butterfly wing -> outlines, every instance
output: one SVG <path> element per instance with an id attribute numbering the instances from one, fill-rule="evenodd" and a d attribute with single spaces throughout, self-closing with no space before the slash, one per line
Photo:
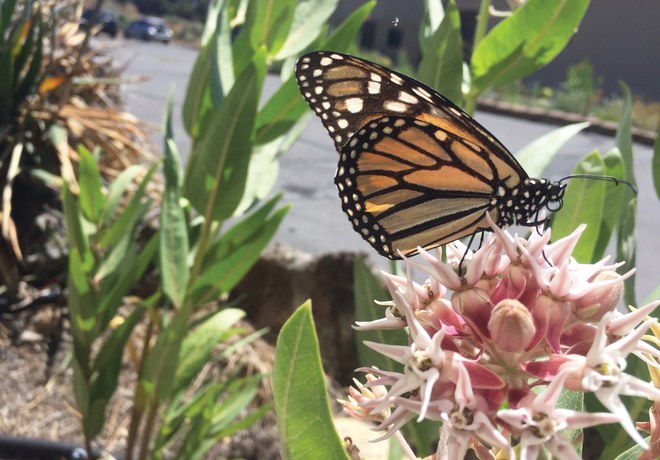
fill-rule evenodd
<path id="1" fill-rule="evenodd" d="M 496 203 L 498 195 L 507 194 L 528 177 L 511 153 L 489 132 L 454 104 L 434 90 L 410 77 L 356 57 L 328 51 L 317 51 L 304 56 L 297 62 L 296 75 L 302 94 L 330 134 L 340 157 L 336 180 L 344 209 L 356 230 L 381 254 L 391 258 L 398 258 L 397 251 L 411 255 L 417 252 L 418 245 L 429 249 L 486 228 L 485 213 L 493 208 L 493 219 L 498 222 Z"/>
<path id="2" fill-rule="evenodd" d="M 484 214 L 490 210 L 492 219 L 498 221 L 494 184 L 503 183 L 502 173 L 510 173 L 505 163 L 483 151 L 474 150 L 461 138 L 443 129 L 416 119 L 394 116 L 386 116 L 371 122 L 359 130 L 342 149 L 335 180 L 344 209 L 356 231 L 382 255 L 391 258 L 398 258 L 398 250 L 407 256 L 416 254 L 418 246 L 428 249 L 489 228 Z"/>

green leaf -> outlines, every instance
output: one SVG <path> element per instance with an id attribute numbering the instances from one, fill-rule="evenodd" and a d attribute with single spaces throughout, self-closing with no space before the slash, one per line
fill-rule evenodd
<path id="1" fill-rule="evenodd" d="M 229 308 L 220 311 L 214 314 L 192 330 L 186 337 L 182 343 L 178 367 L 176 371 L 173 392 L 177 393 L 184 390 L 192 381 L 197 375 L 202 368 L 209 360 L 214 348 L 225 335 L 225 334 L 234 324 L 245 316 L 245 312 L 238 309 Z"/>
<path id="2" fill-rule="evenodd" d="M 622 261 L 626 263 L 618 269 L 620 273 L 625 273 L 636 265 L 636 215 L 637 198 L 634 197 L 624 204 L 623 212 L 620 217 L 621 221 L 618 234 L 617 245 L 617 261 Z M 634 288 L 635 275 L 633 274 L 624 281 L 624 302 L 628 305 L 637 305 Z"/>
<path id="3" fill-rule="evenodd" d="M 599 180 L 575 179 L 569 182 L 565 194 L 563 207 L 553 216 L 552 225 L 553 238 L 558 239 L 568 235 L 583 223 L 587 225 L 573 253 L 574 258 L 581 263 L 593 263 L 595 248 L 597 242 L 605 204 L 605 183 Z M 604 175 L 604 165 L 602 157 L 596 152 L 592 152 L 581 160 L 574 170 L 574 174 Z"/>
<path id="4" fill-rule="evenodd" d="M 339 0 L 299 0 L 296 7 L 291 25 L 290 31 L 284 43 L 274 59 L 280 60 L 297 54 L 304 50 L 313 42 L 336 8 Z"/>
<path id="5" fill-rule="evenodd" d="M 620 273 L 625 273 L 636 266 L 636 211 L 637 197 L 629 188 L 624 187 L 621 210 L 619 217 L 620 222 L 617 234 L 617 260 L 626 262 L 620 269 Z M 622 156 L 624 165 L 624 179 L 635 186 L 636 184 L 633 162 L 633 157 L 631 127 L 632 119 L 632 96 L 626 83 L 620 82 L 621 89 L 624 97 L 624 105 L 616 136 L 616 144 Z M 635 274 L 624 280 L 624 301 L 629 305 L 637 305 L 634 288 L 635 282 Z"/>
<path id="6" fill-rule="evenodd" d="M 224 234 L 216 244 L 209 250 L 205 260 L 201 276 L 194 282 L 191 296 L 198 302 L 228 292 L 237 284 L 255 263 L 276 232 L 282 220 L 288 211 L 288 207 L 281 208 L 271 214 L 276 203 L 280 198 L 279 194 L 257 211 L 237 224 Z"/>
<path id="7" fill-rule="evenodd" d="M 148 203 L 143 202 L 149 182 L 156 169 L 157 164 L 153 164 L 140 183 L 137 189 L 124 208 L 122 212 L 112 224 L 103 230 L 98 239 L 98 243 L 103 247 L 109 247 L 115 244 L 128 233 L 132 232 L 134 228 L 148 209 Z"/>
<path id="8" fill-rule="evenodd" d="M 188 282 L 189 269 L 188 264 L 189 249 L 186 219 L 181 203 L 180 188 L 180 162 L 178 152 L 173 139 L 171 119 L 172 97 L 170 95 L 165 118 L 165 143 L 163 169 L 165 180 L 165 187 L 161 204 L 160 225 L 159 265 L 163 292 L 176 308 L 182 304 Z"/>
<path id="9" fill-rule="evenodd" d="M 183 124 L 187 132 L 193 139 L 197 138 L 198 131 L 197 126 L 203 113 L 202 108 L 204 104 L 205 95 L 208 89 L 208 83 L 210 78 L 211 58 L 214 44 L 209 42 L 201 48 L 190 75 L 183 104 L 182 113 Z"/>
<path id="10" fill-rule="evenodd" d="M 490 87 L 503 85 L 525 76 L 549 63 L 565 46 L 576 31 L 589 4 L 589 0 L 528 0 L 524 5 L 492 29 L 476 46 L 471 60 L 472 80 L 472 93 L 479 94 Z"/>
<path id="11" fill-rule="evenodd" d="M 639 445 L 635 444 L 635 445 L 631 447 L 627 450 L 614 458 L 614 460 L 636 460 L 642 457 L 643 454 L 647 451 Z M 652 443 L 650 436 L 644 439 L 650 444 Z"/>
<path id="12" fill-rule="evenodd" d="M 430 40 L 437 30 L 444 17 L 444 9 L 441 0 L 424 0 L 424 17 L 421 25 L 419 29 L 419 42 L 421 55 L 424 56 L 427 52 L 427 47 Z"/>
<path id="13" fill-rule="evenodd" d="M 257 50 L 265 46 L 268 51 L 268 56 L 275 56 L 284 44 L 290 29 L 293 19 L 296 6 L 296 0 L 251 0 L 248 5 L 245 28 L 250 31 L 250 42 L 253 50 Z"/>
<path id="14" fill-rule="evenodd" d="M 620 212 L 621 202 L 626 185 L 622 184 L 617 185 L 608 183 L 605 183 L 605 199 L 606 206 L 604 207 L 603 218 L 600 225 L 600 229 L 597 241 L 594 250 L 594 260 L 600 260 L 604 255 L 614 231 L 617 226 Z M 614 148 L 603 157 L 605 169 L 604 174 L 622 180 L 624 175 L 624 169 L 622 157 L 618 149 Z"/>
<path id="15" fill-rule="evenodd" d="M 439 90 L 446 97 L 455 103 L 461 106 L 462 96 L 461 88 L 463 77 L 463 56 L 460 17 L 458 10 L 453 0 L 446 5 L 444 18 L 435 32 L 426 44 L 422 58 L 417 73 L 417 78 L 428 85 Z"/>
<path id="16" fill-rule="evenodd" d="M 126 192 L 129 186 L 139 173 L 143 173 L 145 171 L 143 165 L 132 165 L 120 173 L 108 188 L 108 192 L 105 200 L 105 204 L 100 219 L 100 225 L 106 225 L 110 222 L 119 206 L 121 199 Z"/>
<path id="17" fill-rule="evenodd" d="M 134 239 L 130 239 L 132 244 L 127 252 L 127 259 L 126 264 L 120 264 L 112 279 L 103 283 L 99 298 L 98 313 L 102 315 L 101 323 L 106 324 L 115 314 L 117 310 L 122 303 L 122 299 L 134 288 L 152 262 L 158 249 L 158 234 L 154 234 L 138 253 Z"/>
<path id="18" fill-rule="evenodd" d="M 536 139 L 522 149 L 517 153 L 516 158 L 521 164 L 530 177 L 541 177 L 552 160 L 565 143 L 567 142 L 584 129 L 591 124 L 588 122 L 582 122 L 561 127 L 550 132 Z"/>
<path id="19" fill-rule="evenodd" d="M 104 197 L 102 191 L 102 186 L 101 177 L 95 160 L 91 153 L 81 144 L 78 149 L 80 157 L 79 166 L 79 179 L 80 193 L 79 197 L 81 209 L 85 218 L 94 223 L 99 223 L 102 210 L 104 206 Z"/>
<path id="20" fill-rule="evenodd" d="M 141 304 L 125 319 L 123 323 L 113 330 L 103 344 L 92 366 L 94 377 L 89 388 L 89 396 L 93 409 L 85 420 L 86 424 L 86 436 L 91 438 L 97 435 L 103 427 L 105 419 L 105 409 L 110 398 L 116 389 L 118 378 L 121 368 L 124 346 L 135 326 L 144 316 L 145 307 Z"/>
<path id="21" fill-rule="evenodd" d="M 302 116 L 310 111 L 308 106 L 301 95 L 293 74 L 271 97 L 259 112 L 256 122 L 256 129 L 255 144 L 260 145 L 279 138 L 295 125 Z M 326 49 L 336 51 L 347 51 L 352 46 L 361 27 L 375 5 L 375 1 L 370 1 L 357 9 L 335 29 L 328 39 L 319 45 L 319 49 Z"/>
<path id="22" fill-rule="evenodd" d="M 175 312 L 170 323 L 163 329 L 155 344 L 146 355 L 144 369 L 140 385 L 148 401 L 157 404 L 165 400 L 170 396 L 178 363 L 182 341 L 186 334 L 192 306 L 184 303 L 182 307 Z"/>
<path id="23" fill-rule="evenodd" d="M 654 187 L 655 189 L 656 195 L 660 200 L 660 131 L 656 132 L 656 137 L 653 148 L 652 171 Z"/>
<path id="24" fill-rule="evenodd" d="M 188 164 L 184 189 L 185 194 L 197 211 L 208 219 L 221 220 L 230 217 L 241 199 L 244 190 L 252 148 L 252 135 L 261 86 L 265 75 L 265 53 L 261 51 L 255 55 L 254 59 L 233 86 L 221 105 L 210 114 L 211 121 L 206 132 L 202 133 L 200 142 L 193 151 Z"/>
<path id="25" fill-rule="evenodd" d="M 273 375 L 274 399 L 280 437 L 282 458 L 293 460 L 314 458 L 321 459 L 349 459 L 334 428 L 327 395 L 327 390 L 318 347 L 318 342 L 311 313 L 311 303 L 308 301 L 295 312 L 284 325 L 279 334 L 276 347 Z"/>

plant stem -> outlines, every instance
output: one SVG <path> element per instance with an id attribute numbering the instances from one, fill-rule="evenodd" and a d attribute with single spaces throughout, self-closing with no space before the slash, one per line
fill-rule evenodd
<path id="1" fill-rule="evenodd" d="M 472 47 L 473 53 L 478 44 L 486 34 L 489 17 L 489 8 L 491 4 L 491 0 L 482 0 L 480 4 L 479 12 L 478 12 L 474 37 Z M 475 108 L 478 94 L 471 89 L 465 96 L 465 103 L 463 108 L 468 114 L 473 115 Z"/>
<path id="2" fill-rule="evenodd" d="M 143 414 L 143 405 L 138 402 L 138 396 L 141 391 L 139 386 L 143 375 L 144 365 L 149 343 L 153 335 L 154 324 L 152 320 L 149 320 L 143 343 L 137 375 L 137 386 L 135 389 L 133 400 L 133 405 L 131 413 L 131 418 L 129 426 L 125 457 L 129 459 L 133 458 L 133 451 L 135 447 L 135 443 L 137 438 L 137 434 Z"/>
<path id="3" fill-rule="evenodd" d="M 155 423 L 156 418 L 158 411 L 158 406 L 154 398 L 149 409 L 147 417 L 142 434 L 142 437 L 140 445 L 140 451 L 139 455 L 138 460 L 146 460 L 148 452 L 150 439 Z"/>
<path id="4" fill-rule="evenodd" d="M 485 35 L 488 24 L 489 16 L 489 9 L 491 4 L 491 0 L 482 0 L 480 6 L 478 14 L 474 37 L 473 38 L 473 49 L 475 49 L 477 45 Z"/>

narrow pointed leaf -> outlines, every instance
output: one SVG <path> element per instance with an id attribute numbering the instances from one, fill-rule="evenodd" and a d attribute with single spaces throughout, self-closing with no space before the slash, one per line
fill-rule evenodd
<path id="1" fill-rule="evenodd" d="M 253 0 L 249 2 L 247 13 L 245 27 L 250 33 L 250 41 L 252 49 L 256 50 L 264 46 L 268 49 L 268 55 L 275 56 L 284 43 L 289 32 L 293 18 L 296 5 L 296 0 Z"/>
<path id="2" fill-rule="evenodd" d="M 161 204 L 160 227 L 160 261 L 160 270 L 163 292 L 176 307 L 181 306 L 188 281 L 188 264 L 189 248 L 185 214 L 181 205 L 180 184 L 180 162 L 176 146 L 172 137 L 171 111 L 172 103 L 171 96 L 166 110 L 165 127 L 165 143 L 163 168 L 165 180 L 165 187 Z"/>
<path id="3" fill-rule="evenodd" d="M 187 335 L 182 344 L 178 367 L 176 371 L 174 384 L 172 392 L 177 393 L 189 385 L 199 372 L 204 365 L 210 360 L 212 352 L 219 341 L 230 328 L 238 321 L 245 316 L 245 312 L 241 310 L 232 308 L 228 308 L 216 313 L 195 328 Z"/>
<path id="4" fill-rule="evenodd" d="M 636 266 L 636 212 L 637 198 L 631 190 L 624 187 L 620 217 L 620 223 L 618 228 L 617 245 L 617 260 L 626 262 L 620 269 L 621 274 L 628 271 Z M 616 136 L 616 144 L 623 159 L 625 180 L 636 186 L 633 157 L 631 128 L 632 120 L 632 99 L 629 87 L 623 82 L 619 82 L 624 98 L 624 105 Z M 635 297 L 635 274 L 624 280 L 624 302 L 629 305 L 637 305 Z"/>
<path id="5" fill-rule="evenodd" d="M 85 147 L 81 145 L 78 150 L 80 157 L 79 165 L 80 205 L 82 211 L 84 215 L 90 222 L 99 223 L 104 204 L 104 199 L 102 189 L 101 177 L 95 160 L 91 153 Z"/>
<path id="6" fill-rule="evenodd" d="M 213 110 L 208 128 L 201 136 L 200 142 L 190 158 L 184 187 L 186 196 L 198 212 L 209 219 L 221 220 L 231 215 L 241 199 L 245 185 L 252 147 L 252 134 L 261 86 L 265 73 L 265 53 L 261 52 L 256 54 L 254 59 L 234 85 L 219 107 Z"/>
<path id="7" fill-rule="evenodd" d="M 316 37 L 336 8 L 339 0 L 299 0 L 295 10 L 290 31 L 276 57 L 277 60 L 281 60 L 287 57 L 295 55 L 306 49 L 309 44 L 311 44 Z"/>

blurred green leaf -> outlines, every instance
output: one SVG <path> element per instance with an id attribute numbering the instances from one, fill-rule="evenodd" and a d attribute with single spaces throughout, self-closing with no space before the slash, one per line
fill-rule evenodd
<path id="1" fill-rule="evenodd" d="M 210 42 L 201 48 L 189 77 L 185 97 L 183 102 L 182 115 L 183 124 L 188 134 L 195 140 L 198 135 L 198 125 L 199 121 L 202 117 L 205 97 L 208 91 L 208 84 L 210 77 L 211 61 L 214 44 Z"/>
<path id="2" fill-rule="evenodd" d="M 278 138 L 284 134 L 305 114 L 309 112 L 308 106 L 301 95 L 294 76 L 292 74 L 269 99 L 259 112 L 256 122 L 256 128 L 255 145 L 264 144 Z M 370 1 L 357 9 L 335 29 L 328 39 L 319 45 L 319 49 L 324 49 L 336 51 L 346 51 L 352 46 L 361 27 L 375 5 L 375 1 Z"/>
<path id="3" fill-rule="evenodd" d="M 647 451 L 639 445 L 636 444 L 615 457 L 614 460 L 637 460 L 643 456 Z M 649 443 L 653 443 L 650 437 L 644 439 Z"/>
<path id="4" fill-rule="evenodd" d="M 79 180 L 80 192 L 79 197 L 81 210 L 86 219 L 96 224 L 100 222 L 101 215 L 104 205 L 104 198 L 102 188 L 101 176 L 94 158 L 87 148 L 81 144 L 77 150 L 80 156 L 79 165 Z"/>
<path id="5" fill-rule="evenodd" d="M 536 139 L 522 149 L 517 153 L 516 158 L 524 168 L 530 177 L 541 177 L 552 160 L 558 152 L 563 146 L 567 142 L 584 129 L 591 124 L 588 122 L 582 122 L 561 127 L 550 132 Z"/>
<path id="6" fill-rule="evenodd" d="M 232 308 L 228 308 L 220 311 L 211 316 L 202 323 L 189 332 L 182 343 L 178 367 L 175 376 L 175 380 L 172 391 L 176 393 L 184 390 L 192 381 L 202 368 L 209 360 L 214 348 L 227 331 L 238 321 L 245 316 L 245 312 L 241 310 Z"/>
<path id="7" fill-rule="evenodd" d="M 619 268 L 620 273 L 625 273 L 636 265 L 636 222 L 637 216 L 636 212 L 637 206 L 637 199 L 634 197 L 624 204 L 623 212 L 620 216 L 621 222 L 619 229 L 617 244 L 617 261 L 626 262 L 623 266 Z M 628 305 L 637 305 L 634 289 L 634 282 L 635 276 L 633 274 L 624 281 L 624 302 Z"/>
<path id="8" fill-rule="evenodd" d="M 109 186 L 107 195 L 105 199 L 105 203 L 100 220 L 100 224 L 104 226 L 108 224 L 114 216 L 121 199 L 126 192 L 129 186 L 139 173 L 145 172 L 143 165 L 131 165 L 120 173 Z"/>
<path id="9" fill-rule="evenodd" d="M 101 347 L 92 367 L 94 377 L 90 384 L 89 397 L 94 409 L 85 420 L 89 420 L 86 430 L 86 437 L 91 438 L 97 435 L 103 427 L 106 415 L 105 410 L 108 402 L 116 389 L 119 375 L 121 368 L 124 346 L 135 326 L 144 316 L 145 307 L 140 305 L 126 318 L 122 324 L 112 330 L 110 334 Z"/>
<path id="10" fill-rule="evenodd" d="M 280 60 L 298 54 L 314 41 L 336 8 L 340 0 L 298 0 L 295 10 L 290 30 L 283 45 L 277 54 L 275 59 Z"/>
<path id="11" fill-rule="evenodd" d="M 625 273 L 636 266 L 636 211 L 637 197 L 628 187 L 624 187 L 617 237 L 617 261 L 626 262 L 620 269 L 620 273 Z M 632 119 L 632 99 L 629 87 L 623 82 L 619 82 L 624 98 L 624 104 L 616 136 L 616 144 L 621 154 L 624 166 L 624 179 L 630 183 L 636 186 L 636 182 L 633 164 L 633 157 L 631 127 Z M 637 305 L 634 287 L 636 282 L 634 273 L 624 281 L 624 301 L 629 305 Z"/>
<path id="12" fill-rule="evenodd" d="M 581 263 L 589 263 L 593 262 L 595 247 L 598 240 L 605 202 L 605 183 L 599 180 L 579 179 L 574 179 L 569 182 L 565 194 L 563 207 L 554 214 L 552 222 L 552 232 L 554 240 L 568 235 L 584 222 L 587 226 L 573 252 L 575 259 Z M 605 169 L 602 157 L 595 151 L 582 158 L 572 173 L 578 174 L 603 175 Z"/>
<path id="13" fill-rule="evenodd" d="M 180 162 L 178 153 L 173 137 L 171 118 L 172 96 L 170 96 L 164 121 L 165 129 L 165 143 L 163 169 L 165 181 L 165 187 L 161 204 L 160 223 L 159 267 L 163 292 L 176 307 L 180 307 L 183 301 L 188 282 L 189 269 L 188 264 L 189 249 L 186 219 L 181 203 L 180 186 Z"/>
<path id="14" fill-rule="evenodd" d="M 272 199 L 255 212 L 237 224 L 224 234 L 216 244 L 208 250 L 201 276 L 195 280 L 190 295 L 198 302 L 215 297 L 232 289 L 243 277 L 258 259 L 261 253 L 271 240 L 288 210 L 287 206 L 272 213 L 276 202 L 280 199 L 279 195 Z"/>
<path id="15" fill-rule="evenodd" d="M 8 27 L 13 15 L 15 11 L 16 4 L 16 0 L 5 0 L 0 3 L 0 44 L 4 44 L 3 42 L 6 34 L 5 33 Z"/>
<path id="16" fill-rule="evenodd" d="M 620 208 L 624 190 L 627 186 L 623 184 L 616 185 L 614 184 L 605 182 L 605 203 L 604 210 L 597 242 L 594 249 L 594 260 L 600 260 L 604 255 L 614 231 L 617 226 L 620 212 Z M 623 160 L 618 149 L 614 148 L 603 157 L 605 175 L 614 177 L 622 181 L 624 174 Z"/>
<path id="17" fill-rule="evenodd" d="M 503 85 L 525 76 L 549 63 L 565 46 L 576 31 L 589 4 L 589 0 L 529 0 L 509 17 L 503 20 L 496 26 L 476 45 L 471 59 L 472 81 L 472 93 L 479 94 L 490 87 Z"/>
<path id="18" fill-rule="evenodd" d="M 191 313 L 193 307 L 188 303 L 184 303 L 173 315 L 170 323 L 165 326 L 158 337 L 154 346 L 148 351 L 144 360 L 144 368 L 140 385 L 149 404 L 159 404 L 169 397 L 172 388 L 180 354 L 181 343 L 186 334 Z"/>
<path id="19" fill-rule="evenodd" d="M 653 149 L 652 172 L 654 185 L 656 195 L 660 200 L 660 130 L 656 134 L 656 138 L 654 144 Z"/>
<path id="20" fill-rule="evenodd" d="M 319 459 L 348 459 L 341 440 L 334 428 L 327 395 L 327 390 L 318 347 L 318 342 L 311 313 L 311 303 L 308 301 L 293 314 L 282 328 L 277 341 L 273 374 L 274 399 L 281 445 L 282 458 L 293 460 L 314 458 Z"/>
<path id="21" fill-rule="evenodd" d="M 248 5 L 245 28 L 250 31 L 250 42 L 253 50 L 257 50 L 264 46 L 266 47 L 269 56 L 275 56 L 284 44 L 290 29 L 293 19 L 296 6 L 296 0 L 251 0 Z"/>
<path id="22" fill-rule="evenodd" d="M 265 144 L 254 146 L 252 161 L 249 166 L 244 195 L 233 215 L 240 216 L 269 195 L 276 181 L 279 170 L 279 157 L 289 150 L 303 132 L 312 113 L 308 111 L 300 119 L 279 137 Z"/>
<path id="23" fill-rule="evenodd" d="M 419 37 L 420 51 L 422 56 L 426 55 L 429 42 L 437 30 L 444 17 L 444 8 L 441 0 L 424 0 L 424 17 L 421 25 L 419 29 Z"/>
<path id="24" fill-rule="evenodd" d="M 426 44 L 416 76 L 421 81 L 432 87 L 437 89 L 446 97 L 457 105 L 461 105 L 462 97 L 463 63 L 463 54 L 460 19 L 459 12 L 453 0 L 450 0 L 446 7 L 444 18 L 433 35 Z"/>
<path id="25" fill-rule="evenodd" d="M 117 310 L 122 303 L 122 299 L 134 288 L 152 262 L 156 254 L 158 247 L 158 234 L 155 234 L 138 250 L 134 237 L 126 237 L 129 241 L 129 248 L 126 253 L 126 259 L 124 264 L 117 265 L 116 271 L 112 273 L 113 277 L 102 284 L 99 296 L 98 315 L 102 315 L 101 323 L 106 324 L 115 314 Z"/>
<path id="26" fill-rule="evenodd" d="M 184 187 L 186 196 L 198 212 L 209 219 L 222 220 L 230 216 L 240 201 L 244 190 L 252 148 L 252 133 L 261 87 L 265 73 L 265 52 L 255 54 L 255 58 L 236 82 L 220 107 L 214 109 L 207 132 L 201 134 L 201 139 L 189 160 Z"/>
<path id="27" fill-rule="evenodd" d="M 99 237 L 98 242 L 102 247 L 109 247 L 115 244 L 128 233 L 132 232 L 135 227 L 148 208 L 148 202 L 143 201 L 148 186 L 155 171 L 157 165 L 155 163 L 147 173 L 117 219 L 104 229 Z"/>

